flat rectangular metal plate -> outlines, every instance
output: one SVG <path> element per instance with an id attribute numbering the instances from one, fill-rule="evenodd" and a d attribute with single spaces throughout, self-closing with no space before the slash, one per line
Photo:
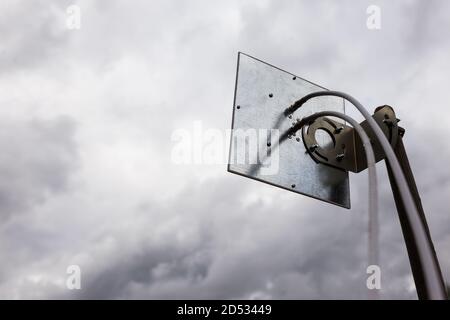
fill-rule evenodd
<path id="1" fill-rule="evenodd" d="M 312 159 L 305 149 L 300 133 L 286 140 L 278 146 L 277 132 L 281 135 L 289 129 L 295 120 L 319 111 L 330 110 L 345 113 L 345 108 L 343 99 L 332 97 L 320 97 L 312 99 L 294 113 L 292 119 L 283 114 L 285 109 L 299 99 L 309 93 L 326 89 L 292 74 L 243 53 L 239 53 L 234 102 L 230 153 L 228 171 L 234 173 L 346 208 L 350 208 L 349 176 L 347 172 L 317 163 Z"/>

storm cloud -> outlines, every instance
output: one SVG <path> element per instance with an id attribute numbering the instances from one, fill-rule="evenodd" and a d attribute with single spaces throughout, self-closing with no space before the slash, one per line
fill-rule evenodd
<path id="1" fill-rule="evenodd" d="M 7 262 L 0 266 L 0 298 L 104 299 L 109 298 L 213 298 L 361 299 L 367 296 L 365 267 L 367 263 L 367 173 L 351 175 L 352 207 L 350 211 L 230 174 L 225 165 L 177 164 L 171 161 L 172 133 L 178 129 L 192 130 L 194 121 L 201 121 L 204 128 L 230 129 L 237 51 L 243 51 L 324 86 L 351 93 L 371 109 L 384 104 L 393 105 L 406 130 L 405 140 L 445 279 L 450 279 L 450 221 L 447 196 L 450 191 L 450 145 L 444 137 L 450 133 L 448 100 L 450 33 L 449 3 L 445 1 L 376 1 L 381 10 L 381 30 L 369 30 L 366 25 L 368 1 L 188 1 L 76 1 L 7 1 L 0 5 L 0 142 L 0 259 Z M 379 163 L 382 290 L 381 298 L 416 299 L 409 263 L 384 164 Z M 75 264 L 82 269 L 81 291 L 66 289 L 66 267 Z M 81 29 L 72 31 L 66 27 L 66 8 L 73 3 L 81 8 Z M 346 107 L 349 114 L 361 118 L 350 106 Z"/>

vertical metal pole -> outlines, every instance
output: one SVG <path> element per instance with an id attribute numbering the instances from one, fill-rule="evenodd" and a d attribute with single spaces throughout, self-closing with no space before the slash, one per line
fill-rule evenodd
<path id="1" fill-rule="evenodd" d="M 408 218 L 402 201 L 400 195 L 398 187 L 393 175 L 392 169 L 387 160 L 386 162 L 391 186 L 393 193 L 405 242 L 416 287 L 418 298 L 421 300 L 426 300 L 430 299 L 430 293 L 427 288 L 424 275 L 426 271 L 420 262 L 418 257 L 419 253 L 418 245 L 411 228 L 410 222 Z M 439 271 L 441 286 L 441 295 L 446 295 L 446 290 L 444 282 L 432 241 L 420 197 L 402 139 L 402 134 L 400 134 L 394 150 L 403 171 L 412 194 L 420 216 L 420 218 L 426 230 L 428 240 L 432 249 L 433 256 Z"/>

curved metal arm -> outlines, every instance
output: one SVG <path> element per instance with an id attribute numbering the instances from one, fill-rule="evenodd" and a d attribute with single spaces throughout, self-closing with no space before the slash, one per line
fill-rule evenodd
<path id="1" fill-rule="evenodd" d="M 361 103 L 351 96 L 345 93 L 336 91 L 319 91 L 305 96 L 285 110 L 285 114 L 290 114 L 299 108 L 306 102 L 314 97 L 325 96 L 334 96 L 344 98 L 353 104 L 361 113 L 365 118 L 376 136 L 385 154 L 393 173 L 394 178 L 398 185 L 400 195 L 405 208 L 406 214 L 414 236 L 413 239 L 417 248 L 420 263 L 424 271 L 423 275 L 426 285 L 426 299 L 447 300 L 445 286 L 442 280 L 442 276 L 438 262 L 433 252 L 433 246 L 430 239 L 427 234 L 426 227 L 421 219 L 410 189 L 409 188 L 404 174 L 397 158 L 392 148 L 382 130 Z"/>

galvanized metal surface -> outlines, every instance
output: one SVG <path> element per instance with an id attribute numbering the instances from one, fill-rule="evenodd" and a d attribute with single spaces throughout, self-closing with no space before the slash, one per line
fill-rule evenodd
<path id="1" fill-rule="evenodd" d="M 300 133 L 291 137 L 279 145 L 275 140 L 276 134 L 268 129 L 278 129 L 280 135 L 287 131 L 297 119 L 321 111 L 334 111 L 345 113 L 344 103 L 342 99 L 331 97 L 321 97 L 311 101 L 291 115 L 285 115 L 284 110 L 290 105 L 307 94 L 324 89 L 324 88 L 303 79 L 245 54 L 240 53 L 238 57 L 238 65 L 235 94 L 229 165 L 228 170 L 234 173 L 340 206 L 350 209 L 350 197 L 348 172 L 315 162 L 310 156 L 300 138 Z M 257 129 L 257 156 L 251 159 L 252 153 L 249 145 L 250 133 L 249 129 Z M 249 135 L 242 134 L 244 129 Z M 242 129 L 237 135 L 236 129 Z M 243 144 L 248 148 L 240 148 Z M 246 159 L 244 163 L 238 160 Z"/>

